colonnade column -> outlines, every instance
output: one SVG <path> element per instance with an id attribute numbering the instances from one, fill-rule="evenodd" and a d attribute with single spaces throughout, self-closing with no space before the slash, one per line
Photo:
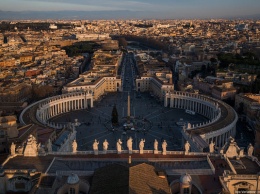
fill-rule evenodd
<path id="1" fill-rule="evenodd" d="M 167 107 L 168 101 L 167 95 L 165 95 L 164 100 L 164 107 Z"/>
<path id="2" fill-rule="evenodd" d="M 91 109 L 93 106 L 93 98 L 92 96 L 90 100 L 91 102 Z"/>
<path id="3" fill-rule="evenodd" d="M 174 99 L 170 98 L 170 107 L 173 108 L 173 103 Z"/>
<path id="4" fill-rule="evenodd" d="M 221 145 L 223 146 L 225 142 L 225 137 L 224 139 L 225 135 L 226 134 L 222 134 L 221 140 L 222 138 L 222 144 Z"/>
<path id="5" fill-rule="evenodd" d="M 82 105 L 82 99 L 79 100 L 80 104 L 79 106 L 81 106 L 78 108 L 82 109 L 83 108 Z"/>
<path id="6" fill-rule="evenodd" d="M 222 138 L 220 137 L 223 135 L 221 135 L 217 137 L 219 138 L 218 144 L 218 147 L 222 146 Z"/>
<path id="7" fill-rule="evenodd" d="M 87 100 L 88 99 L 84 98 L 84 109 L 88 108 L 87 107 Z"/>

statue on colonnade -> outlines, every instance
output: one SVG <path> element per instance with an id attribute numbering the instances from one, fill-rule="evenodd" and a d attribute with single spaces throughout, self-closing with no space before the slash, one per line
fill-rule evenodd
<path id="1" fill-rule="evenodd" d="M 188 141 L 187 140 L 184 146 L 185 150 L 185 154 L 188 154 L 190 150 L 190 145 Z"/>
<path id="2" fill-rule="evenodd" d="M 250 158 L 253 154 L 254 148 L 252 144 L 251 143 L 248 145 L 247 152 L 248 156 L 250 156 Z"/>
<path id="3" fill-rule="evenodd" d="M 120 154 L 122 150 L 122 143 L 121 139 L 118 139 L 117 144 L 117 148 L 118 154 Z"/>
<path id="4" fill-rule="evenodd" d="M 130 154 L 131 152 L 132 154 L 132 146 L 133 142 L 131 141 L 133 141 L 132 137 L 128 137 L 130 138 L 127 140 L 127 146 Z"/>
<path id="5" fill-rule="evenodd" d="M 155 139 L 154 144 L 154 154 L 158 154 L 158 143 L 157 139 Z"/>
<path id="6" fill-rule="evenodd" d="M 93 149 L 95 151 L 93 152 L 98 151 L 98 147 L 99 143 L 95 138 L 93 145 Z"/>
<path id="7" fill-rule="evenodd" d="M 166 155 L 166 150 L 167 152 L 166 147 L 167 149 L 167 143 L 165 139 L 162 144 L 162 154 L 165 155 Z"/>
<path id="8" fill-rule="evenodd" d="M 107 140 L 105 139 L 103 143 L 103 150 L 105 153 L 108 149 L 108 146 L 109 144 Z"/>
<path id="9" fill-rule="evenodd" d="M 211 139 L 211 143 L 209 145 L 209 151 L 210 153 L 214 153 L 215 148 L 214 150 L 215 144 Z"/>
<path id="10" fill-rule="evenodd" d="M 145 140 L 143 139 L 142 138 L 139 144 L 140 154 L 143 154 L 143 151 Z"/>
<path id="11" fill-rule="evenodd" d="M 12 156 L 16 154 L 15 151 L 16 146 L 13 141 L 10 148 L 10 152 L 11 156 Z"/>
<path id="12" fill-rule="evenodd" d="M 72 152 L 75 153 L 77 152 L 77 143 L 75 138 L 74 141 L 72 143 Z"/>

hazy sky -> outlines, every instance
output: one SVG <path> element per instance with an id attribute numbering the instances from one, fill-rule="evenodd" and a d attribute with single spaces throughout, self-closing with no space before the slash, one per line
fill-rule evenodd
<path id="1" fill-rule="evenodd" d="M 151 12 L 151 17 L 153 14 L 153 12 L 160 12 L 160 14 L 171 17 L 171 16 L 188 17 L 196 17 L 200 18 L 207 17 L 225 17 L 234 16 L 241 15 L 239 16 L 247 15 L 260 14 L 260 0 L 0 0 L 0 10 L 7 11 L 22 11 L 26 10 L 37 11 L 45 11 L 68 10 L 92 11 L 107 10 L 123 10 L 140 11 Z"/>

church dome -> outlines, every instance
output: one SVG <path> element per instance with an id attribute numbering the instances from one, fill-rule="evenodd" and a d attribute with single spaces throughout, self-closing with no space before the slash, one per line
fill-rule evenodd
<path id="1" fill-rule="evenodd" d="M 180 178 L 180 182 L 183 184 L 191 184 L 189 183 L 193 180 L 192 179 L 190 175 L 186 173 L 186 174 L 181 176 Z"/>
<path id="2" fill-rule="evenodd" d="M 72 175 L 68 176 L 67 183 L 72 185 L 73 184 L 77 184 L 79 181 L 79 177 L 75 174 L 70 174 Z"/>

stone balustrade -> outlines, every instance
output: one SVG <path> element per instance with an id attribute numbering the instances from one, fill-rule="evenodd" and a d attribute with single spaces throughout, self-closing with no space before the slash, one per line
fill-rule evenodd
<path id="1" fill-rule="evenodd" d="M 185 172 L 189 174 L 190 175 L 214 175 L 214 172 L 210 169 L 185 169 Z M 166 174 L 169 176 L 179 175 L 183 175 L 184 170 L 182 169 L 174 169 L 170 170 L 166 170 Z"/>

